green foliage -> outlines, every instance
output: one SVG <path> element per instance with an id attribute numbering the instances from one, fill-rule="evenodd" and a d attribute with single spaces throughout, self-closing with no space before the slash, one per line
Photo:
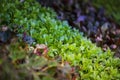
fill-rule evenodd
<path id="1" fill-rule="evenodd" d="M 14 29 L 16 28 L 14 25 L 18 25 L 17 27 L 18 34 L 19 33 L 27 32 L 30 35 L 35 39 L 37 43 L 41 44 L 45 44 L 49 47 L 49 51 L 48 54 L 50 57 L 61 56 L 62 56 L 63 60 L 65 60 L 69 61 L 71 65 L 75 66 L 79 66 L 80 70 L 79 71 L 81 78 L 81 80 L 115 80 L 120 79 L 120 69 L 119 71 L 120 63 L 120 59 L 114 58 L 113 57 L 113 53 L 109 50 L 105 52 L 102 51 L 101 48 L 96 47 L 96 45 L 91 43 L 91 41 L 81 35 L 83 34 L 78 31 L 79 30 L 74 29 L 72 30 L 68 24 L 67 21 L 60 21 L 56 19 L 56 15 L 55 14 L 51 9 L 42 7 L 36 2 L 33 0 L 25 0 L 25 2 L 22 2 L 22 3 L 17 0 L 13 3 L 12 0 L 7 1 L 1 0 L 4 1 L 0 7 L 0 19 L 4 22 L 8 22 L 9 25 L 11 25 L 11 28 Z M 33 56 L 33 57 L 29 59 L 31 60 L 28 65 L 24 65 L 29 68 L 29 66 L 33 67 L 32 66 L 36 68 L 36 67 L 41 66 L 42 61 L 37 58 L 39 56 Z M 25 58 L 27 55 L 22 52 L 19 53 L 22 55 L 15 55 L 18 53 L 17 50 L 11 52 L 10 57 L 12 60 L 16 60 L 16 58 L 21 59 L 21 58 Z M 36 80 L 40 80 L 38 76 L 35 76 L 41 73 L 39 71 L 38 73 L 34 73 L 34 79 Z M 44 80 L 48 80 L 49 76 L 43 79 Z M 21 28 L 19 28 L 19 26 L 24 26 Z M 6 7 L 2 5 L 6 5 L 5 4 L 7 3 Z M 46 60 L 45 62 L 42 63 L 46 63 Z M 2 21 L 1 24 L 3 24 Z M 32 61 L 33 59 L 34 61 L 34 62 Z"/>
<path id="2" fill-rule="evenodd" d="M 110 0 L 93 0 L 93 4 L 97 7 L 99 8 L 99 7 L 103 6 L 105 8 L 107 16 L 108 15 L 112 15 L 115 21 L 119 24 L 120 24 L 119 21 L 120 23 L 120 14 L 119 16 L 120 12 L 120 4 L 119 6 L 120 0 L 115 1 L 113 0 L 108 1 Z"/>
<path id="3" fill-rule="evenodd" d="M 9 50 L 10 51 L 9 56 L 6 56 L 2 55 L 2 58 L 0 55 L 0 70 L 1 68 L 0 79 L 3 80 L 27 80 L 25 79 L 32 80 L 58 80 L 65 79 L 70 80 L 69 77 L 68 76 L 71 76 L 71 71 L 70 71 L 66 69 L 63 69 L 67 66 L 61 66 L 60 62 L 61 63 L 62 63 L 61 59 L 57 60 L 58 59 L 49 59 L 42 56 L 37 56 L 32 53 L 31 50 L 27 50 L 30 48 L 26 45 L 26 46 L 20 43 L 15 43 L 13 44 L 12 44 L 7 47 Z M 69 65 L 67 65 L 69 69 L 69 66 L 71 70 L 72 67 Z M 25 56 L 23 55 L 28 54 Z M 61 75 L 64 74 L 64 76 Z M 67 76 L 65 75 L 69 75 Z"/>
<path id="4" fill-rule="evenodd" d="M 10 46 L 10 51 L 9 49 L 10 53 L 9 57 L 14 61 L 18 60 L 19 59 L 24 59 L 26 56 L 26 54 L 24 50 L 20 47 L 18 46 L 21 46 L 17 43 L 15 44 L 14 44 Z"/>

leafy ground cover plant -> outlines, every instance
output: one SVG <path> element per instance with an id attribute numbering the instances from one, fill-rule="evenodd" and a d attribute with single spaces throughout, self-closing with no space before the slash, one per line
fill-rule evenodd
<path id="1" fill-rule="evenodd" d="M 108 80 L 112 79 L 115 80 L 120 79 L 120 60 L 119 58 L 115 58 L 114 59 L 113 54 L 109 49 L 105 52 L 104 52 L 98 47 L 85 37 L 83 37 L 82 33 L 75 29 L 71 29 L 67 22 L 68 21 L 61 21 L 56 18 L 56 13 L 55 15 L 54 11 L 49 8 L 45 8 L 40 6 L 36 1 L 32 0 L 26 0 L 22 2 L 18 0 L 17 0 L 13 2 L 12 0 L 6 1 L 7 0 L 2 0 L 2 4 L 0 6 L 0 13 L 1 25 L 6 24 L 8 24 L 12 30 L 17 32 L 19 37 L 23 39 L 23 37 L 27 37 L 29 36 L 33 38 L 34 42 L 28 46 L 35 46 L 36 43 L 40 44 L 44 44 L 48 46 L 49 50 L 47 54 L 48 54 L 49 57 L 53 58 L 57 56 L 61 56 L 63 60 L 67 61 L 71 66 L 77 66 L 79 70 L 76 70 L 79 72 L 80 78 L 77 79 L 79 80 Z M 14 49 L 17 47 L 13 47 L 16 45 L 13 45 L 10 50 L 9 58 L 13 61 L 13 64 L 15 61 L 16 68 L 15 70 L 19 68 L 20 69 L 22 68 L 22 70 L 27 69 L 31 69 L 35 70 L 39 67 L 43 66 L 42 61 L 45 59 L 41 60 L 42 58 L 36 55 L 34 55 L 29 52 L 24 53 L 24 51 L 17 52 L 20 48 Z M 33 76 L 35 80 L 41 80 L 39 79 L 46 80 L 50 80 L 49 75 L 47 79 L 40 76 L 39 77 L 35 75 L 43 74 L 38 69 L 37 73 L 33 72 Z M 26 72 L 20 70 L 21 74 L 20 76 L 16 77 L 18 78 L 21 76 L 21 78 L 30 78 L 32 71 L 31 72 L 30 70 L 31 74 L 26 75 L 25 77 L 24 73 Z M 29 38 L 22 41 L 26 42 L 27 39 L 27 43 L 33 41 Z M 1 63 L 0 66 L 7 66 L 2 64 L 3 62 L 4 64 L 3 60 L 0 60 Z M 11 74 L 11 73 L 5 71 L 7 70 L 3 70 L 2 73 L 6 72 L 6 73 Z M 23 63 L 26 61 L 24 60 L 28 60 L 25 65 Z M 20 60 L 19 64 L 17 64 L 16 60 L 18 61 Z M 43 63 L 47 63 L 46 59 Z M 49 66 L 53 65 L 50 62 Z M 31 58 L 27 56 L 30 54 Z M 8 67 L 4 68 L 8 70 Z M 24 36 L 24 34 L 26 35 L 28 36 Z M 20 43 L 23 44 L 24 46 L 24 43 Z M 56 62 L 55 65 L 53 66 L 56 66 Z M 53 80 L 53 78 L 50 79 Z M 18 72 L 19 72 L 19 71 L 15 71 Z"/>
<path id="2" fill-rule="evenodd" d="M 73 27 L 77 28 L 78 29 L 82 32 L 84 33 L 84 35 L 91 39 L 91 41 L 97 44 L 97 46 L 101 46 L 104 51 L 108 49 L 106 48 L 110 48 L 110 49 L 115 52 L 114 56 L 119 57 L 120 57 L 120 50 L 119 52 L 120 46 L 120 28 L 118 24 L 119 24 L 119 19 L 116 24 L 116 22 L 117 18 L 119 18 L 120 17 L 116 14 L 119 14 L 119 5 L 118 7 L 116 6 L 118 2 L 112 1 L 108 2 L 110 1 L 104 0 L 106 1 L 100 0 L 102 1 L 94 0 L 96 1 L 92 0 L 61 0 L 57 1 L 53 0 L 54 1 L 48 0 L 46 0 L 44 3 L 44 0 L 38 0 L 42 6 L 49 7 L 53 8 L 55 10 L 57 14 L 57 18 L 61 20 L 67 20 L 69 24 Z M 117 17 L 115 20 L 113 17 L 113 12 L 116 16 Z"/>

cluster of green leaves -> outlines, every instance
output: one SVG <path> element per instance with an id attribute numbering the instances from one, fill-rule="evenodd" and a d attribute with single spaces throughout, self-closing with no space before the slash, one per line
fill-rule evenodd
<path id="1" fill-rule="evenodd" d="M 57 80 L 54 77 L 55 73 L 56 75 L 60 74 L 59 70 L 63 71 L 62 70 L 62 68 L 60 66 L 59 68 L 60 64 L 57 60 L 50 60 L 42 56 L 37 56 L 33 54 L 32 54 L 31 50 L 26 50 L 24 49 L 28 49 L 27 45 L 26 45 L 22 43 L 17 43 L 19 42 L 12 44 L 8 46 L 7 46 L 9 50 L 10 54 L 9 52 L 8 56 L 1 55 L 0 58 L 0 70 L 1 68 L 0 79 L 3 80 L 27 80 L 25 79 L 32 80 Z M 56 78 L 60 77 L 62 76 L 59 76 Z M 70 75 L 72 74 L 67 73 Z M 61 69 L 59 69 L 60 67 Z"/>
<path id="2" fill-rule="evenodd" d="M 25 50 L 19 48 L 19 44 L 12 44 L 9 49 L 10 49 L 9 52 L 10 50 L 10 54 L 8 54 L 4 53 L 0 55 L 0 71 L 1 71 L 0 75 L 0 79 L 3 80 L 25 80 L 25 78 L 28 78 L 30 80 L 29 78 L 31 78 L 31 74 L 30 76 L 28 70 L 25 69 L 27 68 L 21 67 L 19 66 L 21 65 L 17 65 L 16 62 L 17 60 L 21 60 L 25 58 L 27 56 Z M 1 50 L 0 51 L 3 49 L 3 50 L 7 50 L 5 48 L 0 48 Z"/>
<path id="3" fill-rule="evenodd" d="M 111 1 L 107 0 L 93 0 L 93 4 L 97 7 L 99 8 L 99 7 L 103 6 L 106 10 L 106 14 L 108 15 L 112 15 L 115 21 L 119 24 L 120 20 L 120 14 L 119 16 L 120 12 L 120 4 L 119 6 L 120 0 L 116 1 L 112 0 Z"/>
<path id="4" fill-rule="evenodd" d="M 48 54 L 50 57 L 61 56 L 62 56 L 63 60 L 65 60 L 69 61 L 71 65 L 75 66 L 79 66 L 80 69 L 79 72 L 82 80 L 108 80 L 112 79 L 115 80 L 120 79 L 120 68 L 119 70 L 120 64 L 120 59 L 116 58 L 113 58 L 113 53 L 109 50 L 105 52 L 102 51 L 101 48 L 96 47 L 96 45 L 91 43 L 91 41 L 81 35 L 83 34 L 79 32 L 79 31 L 75 29 L 71 29 L 67 22 L 68 21 L 60 21 L 56 19 L 56 15 L 52 9 L 41 7 L 38 3 L 33 0 L 25 0 L 24 2 L 20 2 L 17 0 L 14 2 L 11 0 L 8 1 L 4 0 L 2 1 L 4 1 L 0 6 L 0 14 L 1 24 L 3 24 L 2 21 L 4 22 L 8 22 L 9 26 L 10 24 L 12 29 L 13 28 L 15 27 L 14 25 L 22 26 L 22 28 L 17 27 L 19 33 L 21 33 L 26 32 L 36 40 L 36 43 L 42 44 L 46 44 L 49 48 L 49 50 Z M 40 63 L 37 59 L 36 62 L 36 63 Z"/>

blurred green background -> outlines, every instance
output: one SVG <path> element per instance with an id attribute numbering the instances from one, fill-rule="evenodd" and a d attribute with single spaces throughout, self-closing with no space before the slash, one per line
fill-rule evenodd
<path id="1" fill-rule="evenodd" d="M 102 6 L 103 7 L 105 8 L 106 12 L 106 13 L 108 16 L 112 16 L 114 21 L 118 24 L 120 25 L 120 0 L 92 0 L 94 6 L 98 8 Z"/>

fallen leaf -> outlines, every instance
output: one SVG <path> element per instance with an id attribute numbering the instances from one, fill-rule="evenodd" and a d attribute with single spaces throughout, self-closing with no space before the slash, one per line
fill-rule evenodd
<path id="1" fill-rule="evenodd" d="M 36 48 L 34 50 L 34 54 L 36 54 L 40 56 L 42 56 L 40 55 L 46 56 L 46 55 L 48 51 L 48 47 L 44 44 L 36 44 Z"/>

